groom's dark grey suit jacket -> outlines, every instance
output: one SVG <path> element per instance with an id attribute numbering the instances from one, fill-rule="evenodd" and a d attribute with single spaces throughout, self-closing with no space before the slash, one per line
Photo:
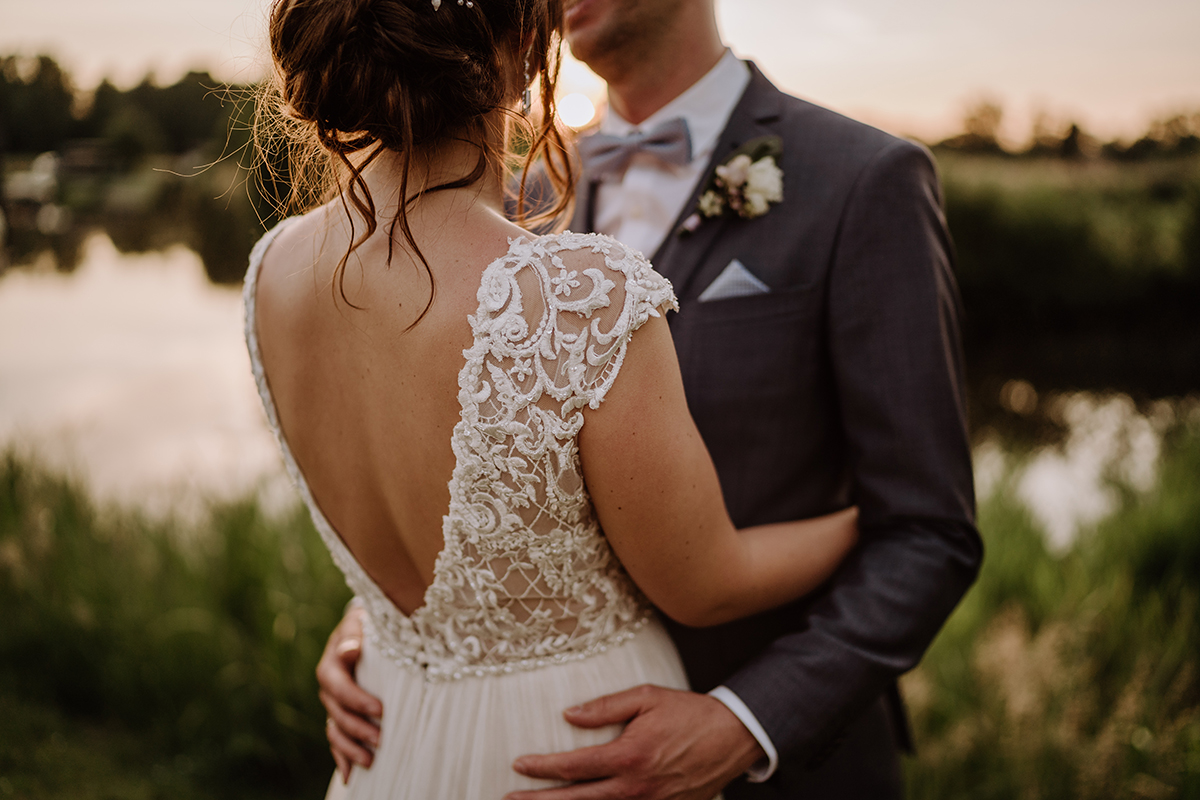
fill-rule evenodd
<path id="1" fill-rule="evenodd" d="M 730 515 L 739 527 L 813 516 L 857 504 L 860 509 L 861 543 L 825 587 L 802 601 L 746 620 L 704 630 L 670 626 L 696 691 L 727 685 L 758 718 L 781 755 L 776 776 L 758 786 L 740 780 L 726 790 L 726 798 L 870 798 L 899 796 L 898 751 L 910 744 L 894 680 L 917 661 L 978 572 L 983 550 L 976 530 L 959 329 L 960 308 L 936 171 L 925 149 L 780 92 L 751 64 L 752 79 L 721 137 L 705 177 L 737 147 L 756 137 L 775 135 L 783 140 L 784 200 L 758 219 L 707 218 L 692 233 L 680 233 L 682 222 L 696 210 L 700 184 L 652 262 L 675 286 L 681 310 L 669 317 L 692 415 L 715 462 Z M 697 297 L 735 258 L 772 289 L 768 294 L 700 302 Z M 572 230 L 590 231 L 596 185 L 583 176 Z"/>

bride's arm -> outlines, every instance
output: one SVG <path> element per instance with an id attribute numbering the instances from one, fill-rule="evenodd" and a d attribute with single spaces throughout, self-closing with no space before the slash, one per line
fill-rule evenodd
<path id="1" fill-rule="evenodd" d="M 652 602 L 671 618 L 690 626 L 714 625 L 766 610 L 798 598 L 825 582 L 857 539 L 856 508 L 809 520 L 771 524 L 736 530 L 729 518 L 713 464 L 688 411 L 677 359 L 666 322 L 652 317 L 631 339 L 621 371 L 600 408 L 589 411 L 578 441 L 585 479 L 605 534 L 630 575 Z"/>

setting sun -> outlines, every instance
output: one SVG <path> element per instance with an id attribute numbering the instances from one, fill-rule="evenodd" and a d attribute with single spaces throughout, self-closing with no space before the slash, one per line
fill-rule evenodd
<path id="1" fill-rule="evenodd" d="M 561 121 L 571 128 L 580 129 L 589 124 L 595 118 L 595 105 L 588 97 L 581 93 L 573 93 L 565 96 L 558 102 L 558 116 Z"/>

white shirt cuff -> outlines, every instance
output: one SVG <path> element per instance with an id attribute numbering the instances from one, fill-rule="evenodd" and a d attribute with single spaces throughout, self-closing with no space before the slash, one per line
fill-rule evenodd
<path id="1" fill-rule="evenodd" d="M 731 690 L 722 685 L 707 693 L 722 703 L 738 718 L 759 743 L 766 755 L 765 759 L 759 761 L 746 772 L 748 782 L 763 783 L 772 776 L 778 767 L 778 753 L 771 740 L 755 716 L 739 697 Z"/>

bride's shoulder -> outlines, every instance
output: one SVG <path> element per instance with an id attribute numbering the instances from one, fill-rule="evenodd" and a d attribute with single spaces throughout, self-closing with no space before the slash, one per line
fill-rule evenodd
<path id="1" fill-rule="evenodd" d="M 542 297 L 545 309 L 554 309 L 559 326 L 586 327 L 599 321 L 613 334 L 630 333 L 638 328 L 649 318 L 659 316 L 663 310 L 678 309 L 673 287 L 667 279 L 654 270 L 643 254 L 609 236 L 591 233 L 583 234 L 570 231 L 513 240 L 507 271 L 518 272 L 530 265 L 540 274 L 537 290 L 528 285 L 523 291 L 537 291 Z M 506 297 L 512 284 L 507 280 L 489 281 L 485 279 L 484 294 L 492 295 L 490 287 Z"/>
<path id="2" fill-rule="evenodd" d="M 326 223 L 327 215 L 325 207 L 319 207 L 303 214 L 284 218 L 264 233 L 252 249 L 249 260 L 249 276 L 253 276 L 260 271 L 264 262 L 285 261 L 294 256 L 301 245 L 313 242 Z"/>
<path id="3" fill-rule="evenodd" d="M 530 249 L 543 254 L 554 267 L 582 273 L 586 269 L 597 270 L 615 284 L 616 290 L 624 292 L 636 287 L 640 290 L 659 294 L 665 291 L 673 299 L 670 282 L 655 270 L 643 253 L 605 234 L 564 232 L 536 237 L 529 242 Z"/>
<path id="4" fill-rule="evenodd" d="M 583 258 L 598 263 L 606 263 L 617 269 L 648 269 L 651 265 L 642 253 L 605 234 L 565 231 L 537 237 L 532 241 L 559 251 L 580 253 Z"/>

